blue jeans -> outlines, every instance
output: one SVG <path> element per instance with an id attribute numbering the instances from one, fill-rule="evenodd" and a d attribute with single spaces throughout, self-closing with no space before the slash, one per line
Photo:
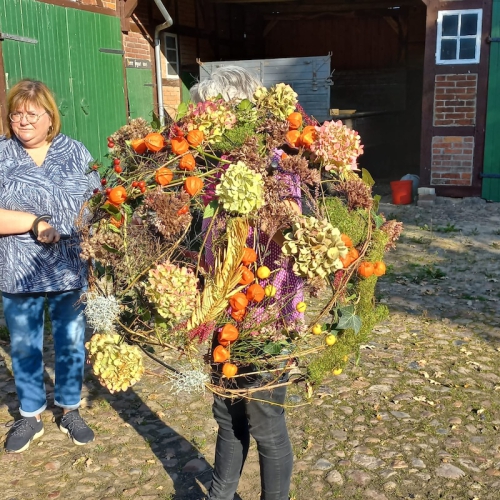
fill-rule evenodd
<path id="1" fill-rule="evenodd" d="M 47 300 L 51 320 L 55 354 L 55 383 L 54 404 L 70 410 L 78 408 L 80 404 L 85 356 L 84 339 L 85 331 L 84 304 L 78 303 L 83 290 L 70 290 L 72 291 L 25 294 L 16 294 L 2 293 L 4 313 L 11 340 L 11 354 L 16 388 L 20 404 L 20 414 L 25 417 L 35 416 L 42 412 L 47 406 L 44 378 L 43 347 L 44 313 L 45 300 Z"/>
<path id="2" fill-rule="evenodd" d="M 233 500 L 249 447 L 250 435 L 256 440 L 259 455 L 261 482 L 261 500 L 288 500 L 293 463 L 293 453 L 286 426 L 283 404 L 286 396 L 286 385 L 276 389 L 257 391 L 250 394 L 253 399 L 268 401 L 273 404 L 246 399 L 236 400 L 214 396 L 213 413 L 219 427 L 216 446 L 214 471 L 208 499 L 213 500 Z"/>

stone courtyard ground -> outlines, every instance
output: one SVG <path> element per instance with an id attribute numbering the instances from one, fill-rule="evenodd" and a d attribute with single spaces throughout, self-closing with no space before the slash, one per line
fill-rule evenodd
<path id="1" fill-rule="evenodd" d="M 387 254 L 388 273 L 378 284 L 378 299 L 390 307 L 390 319 L 376 327 L 369 343 L 362 348 L 359 360 L 353 358 L 343 374 L 326 380 L 309 402 L 292 387 L 287 417 L 295 458 L 291 496 L 296 500 L 326 499 L 393 500 L 399 499 L 494 500 L 500 499 L 500 377 L 498 360 L 500 348 L 500 204 L 490 204 L 478 199 L 440 199 L 434 208 L 381 204 L 381 212 L 406 224 L 398 249 Z M 0 453 L 0 478 L 3 500 L 70 498 L 74 499 L 201 500 L 211 476 L 216 430 L 210 407 L 211 396 L 174 396 L 170 391 L 164 368 L 148 360 L 148 370 L 142 381 L 124 394 L 111 395 L 98 384 L 89 372 L 86 377 L 82 413 L 97 433 L 94 444 L 76 448 L 56 427 L 57 410 L 52 406 L 44 413 L 45 435 L 21 455 Z M 5 329 L 0 329 L 0 443 L 16 415 L 17 401 L 10 366 L 8 338 Z M 259 499 L 257 452 L 253 444 L 238 491 L 242 500 Z M 47 343 L 47 381 L 53 376 L 52 344 Z M 46 386 L 52 398 L 52 385 Z"/>

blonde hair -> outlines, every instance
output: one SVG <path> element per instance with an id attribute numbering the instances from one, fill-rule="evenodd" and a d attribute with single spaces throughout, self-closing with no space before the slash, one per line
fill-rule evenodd
<path id="1" fill-rule="evenodd" d="M 191 99 L 196 103 L 202 101 L 218 96 L 220 94 L 225 101 L 236 99 L 247 99 L 252 100 L 255 90 L 262 85 L 251 73 L 242 67 L 229 65 L 220 67 L 216 69 L 211 73 L 210 78 L 199 82 L 193 86 L 190 90 Z"/>
<path id="2" fill-rule="evenodd" d="M 45 84 L 39 81 L 30 79 L 22 79 L 10 89 L 7 99 L 7 113 L 9 114 L 29 104 L 44 108 L 46 112 L 51 118 L 52 124 L 47 135 L 47 142 L 51 142 L 59 134 L 61 127 L 61 123 L 59 111 L 53 94 Z M 9 131 L 6 136 L 10 137 L 14 134 L 10 120 L 9 121 Z"/>

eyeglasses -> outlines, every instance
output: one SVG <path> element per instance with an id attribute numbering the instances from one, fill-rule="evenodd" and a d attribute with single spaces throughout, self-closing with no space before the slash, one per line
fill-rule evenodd
<path id="1" fill-rule="evenodd" d="M 10 121 L 13 123 L 18 123 L 22 121 L 23 117 L 24 116 L 25 116 L 28 123 L 33 124 L 37 123 L 39 121 L 40 117 L 47 113 L 48 112 L 44 112 L 40 114 L 38 114 L 29 112 L 27 113 L 15 112 L 10 114 L 9 115 Z"/>

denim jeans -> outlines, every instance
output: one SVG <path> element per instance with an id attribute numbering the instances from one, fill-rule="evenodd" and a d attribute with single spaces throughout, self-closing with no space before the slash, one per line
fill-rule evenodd
<path id="1" fill-rule="evenodd" d="M 66 409 L 77 409 L 80 404 L 85 356 L 84 339 L 85 330 L 84 305 L 78 302 L 83 290 L 70 290 L 72 291 L 26 294 L 16 294 L 2 293 L 4 313 L 11 340 L 11 354 L 16 388 L 20 404 L 20 414 L 25 417 L 35 416 L 42 412 L 47 406 L 44 378 L 43 347 L 44 313 L 45 300 L 47 300 L 51 320 L 55 354 L 55 404 Z"/>
<path id="2" fill-rule="evenodd" d="M 285 402 L 286 385 L 275 389 L 258 391 L 251 393 L 252 400 L 244 398 L 236 401 L 214 395 L 213 414 L 219 426 L 216 446 L 214 470 L 208 500 L 233 500 L 249 447 L 250 435 L 256 440 L 259 455 L 261 482 L 261 500 L 288 500 L 293 463 L 293 454 L 286 426 L 284 409 L 281 405 Z M 275 405 L 255 400 L 269 401 Z"/>

